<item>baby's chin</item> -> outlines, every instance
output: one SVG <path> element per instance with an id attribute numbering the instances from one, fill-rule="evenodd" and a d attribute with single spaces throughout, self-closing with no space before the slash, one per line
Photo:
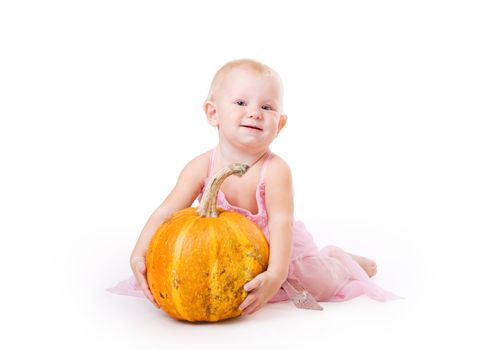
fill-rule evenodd
<path id="1" fill-rule="evenodd" d="M 236 141 L 244 147 L 247 147 L 251 149 L 257 149 L 266 148 L 273 142 L 274 138 L 267 137 L 267 134 L 263 132 L 252 132 L 246 131 L 244 132 L 238 132 L 238 137 Z"/>

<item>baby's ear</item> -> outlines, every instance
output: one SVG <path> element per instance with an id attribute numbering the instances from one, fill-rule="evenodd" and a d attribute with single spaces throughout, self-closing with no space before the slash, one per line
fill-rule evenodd
<path id="1" fill-rule="evenodd" d="M 276 133 L 280 134 L 279 133 L 283 128 L 286 124 L 288 118 L 286 114 L 285 116 L 284 114 L 280 116 L 278 127 L 278 132 Z"/>
<path id="2" fill-rule="evenodd" d="M 212 126 L 217 127 L 219 126 L 218 118 L 217 113 L 216 104 L 212 101 L 206 100 L 203 106 L 203 108 L 205 113 L 208 121 Z"/>

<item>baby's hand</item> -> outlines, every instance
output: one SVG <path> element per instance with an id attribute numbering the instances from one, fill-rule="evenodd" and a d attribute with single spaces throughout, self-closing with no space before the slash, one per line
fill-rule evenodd
<path id="1" fill-rule="evenodd" d="M 250 292 L 246 298 L 238 308 L 242 311 L 242 315 L 246 315 L 251 314 L 258 310 L 274 296 L 281 286 L 282 281 L 269 271 L 265 271 L 244 285 L 245 291 Z"/>
<path id="2" fill-rule="evenodd" d="M 154 299 L 152 294 L 149 289 L 146 277 L 146 268 L 145 257 L 138 256 L 136 257 L 131 257 L 130 264 L 135 277 L 142 290 L 144 294 L 151 303 L 158 308 L 160 307 Z"/>

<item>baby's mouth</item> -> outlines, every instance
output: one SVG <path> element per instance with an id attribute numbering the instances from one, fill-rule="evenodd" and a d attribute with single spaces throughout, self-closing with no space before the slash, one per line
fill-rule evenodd
<path id="1" fill-rule="evenodd" d="M 257 126 L 249 125 L 239 125 L 242 127 L 248 128 L 260 131 L 263 131 L 263 129 Z"/>

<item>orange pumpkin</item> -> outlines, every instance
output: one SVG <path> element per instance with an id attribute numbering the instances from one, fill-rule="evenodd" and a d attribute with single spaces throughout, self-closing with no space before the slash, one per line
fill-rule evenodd
<path id="1" fill-rule="evenodd" d="M 177 319 L 191 321 L 208 321 L 213 322 L 239 316 L 241 312 L 238 308 L 247 295 L 243 288 L 244 284 L 267 268 L 269 253 L 269 246 L 263 233 L 257 225 L 242 215 L 234 212 L 225 211 L 216 208 L 217 195 L 222 182 L 232 174 L 243 175 L 249 167 L 242 164 L 233 164 L 217 173 L 205 190 L 199 208 L 187 208 L 177 212 L 159 227 L 150 243 L 146 258 L 148 283 L 155 300 L 165 312 Z"/>

